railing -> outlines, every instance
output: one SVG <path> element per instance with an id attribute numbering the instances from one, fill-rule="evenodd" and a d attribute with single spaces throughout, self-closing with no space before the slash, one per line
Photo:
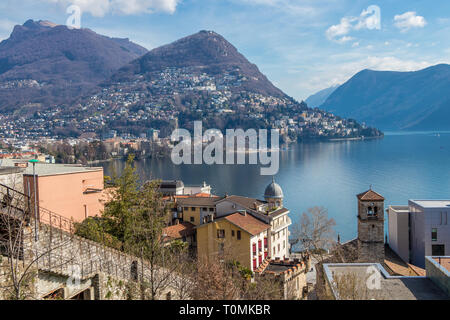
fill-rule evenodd
<path id="1" fill-rule="evenodd" d="M 29 218 L 34 216 L 34 199 L 23 193 L 0 183 L 0 205 L 2 209 L 7 208 L 12 208 L 16 213 L 20 212 Z M 47 224 L 53 227 L 58 228 L 72 234 L 75 230 L 73 221 L 49 210 L 39 206 L 37 206 L 37 212 L 36 216 L 38 221 L 41 223 Z"/>
<path id="2" fill-rule="evenodd" d="M 70 233 L 74 233 L 75 232 L 74 223 L 73 221 L 42 207 L 38 207 L 38 220 L 40 223 L 44 223 L 56 228 L 57 228 Z"/>

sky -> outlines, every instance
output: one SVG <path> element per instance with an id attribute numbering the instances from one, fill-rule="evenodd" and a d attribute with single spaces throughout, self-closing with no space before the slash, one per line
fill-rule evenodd
<path id="1" fill-rule="evenodd" d="M 345 82 L 362 69 L 408 71 L 418 70 L 440 63 L 450 63 L 450 0 L 381 0 L 377 1 L 353 0 L 21 0 L 1 0 L 0 5 L 0 39 L 8 38 L 14 26 L 30 19 L 51 21 L 58 24 L 79 23 L 82 28 L 88 28 L 107 36 L 128 38 L 150 50 L 202 30 L 212 30 L 222 35 L 263 72 L 275 85 L 294 98 L 301 100 L 322 89 Z M 75 19 L 78 7 L 80 20 Z"/>

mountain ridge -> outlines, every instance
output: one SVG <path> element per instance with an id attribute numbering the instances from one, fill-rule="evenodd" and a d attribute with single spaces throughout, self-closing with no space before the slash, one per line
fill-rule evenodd
<path id="1" fill-rule="evenodd" d="M 394 130 L 433 130 L 450 129 L 450 125 L 447 120 L 450 116 L 450 64 L 439 64 L 421 70 L 404 72 L 394 71 L 377 71 L 366 69 L 359 72 L 333 92 L 320 107 L 328 111 L 344 117 L 349 117 L 383 129 Z"/>

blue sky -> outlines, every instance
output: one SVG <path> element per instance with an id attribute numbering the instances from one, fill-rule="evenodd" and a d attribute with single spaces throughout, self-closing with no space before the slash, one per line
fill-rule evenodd
<path id="1" fill-rule="evenodd" d="M 361 69 L 411 71 L 439 63 L 450 63 L 450 1 L 398 0 L 369 1 L 361 0 L 23 0 L 19 3 L 12 0 L 3 0 L 0 4 L 0 39 L 7 38 L 15 24 L 22 24 L 28 19 L 52 21 L 59 24 L 65 24 L 69 15 L 65 10 L 73 3 L 81 8 L 81 26 L 109 36 L 127 37 L 149 49 L 168 43 L 201 30 L 213 30 L 221 34 L 252 62 L 258 65 L 260 69 L 276 85 L 288 94 L 300 100 L 321 89 L 344 82 Z"/>

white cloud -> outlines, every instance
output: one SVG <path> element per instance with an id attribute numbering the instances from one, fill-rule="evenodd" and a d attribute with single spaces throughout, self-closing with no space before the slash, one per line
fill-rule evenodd
<path id="1" fill-rule="evenodd" d="M 424 28 L 427 23 L 424 17 L 423 16 L 419 16 L 414 12 L 410 11 L 400 15 L 395 15 L 394 19 L 395 23 L 393 24 L 403 32 L 405 32 L 411 29 L 412 28 Z"/>
<path id="2" fill-rule="evenodd" d="M 157 12 L 175 13 L 178 3 L 182 0 L 41 0 L 41 1 L 53 3 L 68 7 L 68 6 L 73 5 L 79 6 L 83 14 L 84 13 L 89 13 L 94 16 L 101 17 L 108 13 L 112 13 L 128 15 Z"/>
<path id="3" fill-rule="evenodd" d="M 359 17 L 347 16 L 342 18 L 339 24 L 333 25 L 326 30 L 326 35 L 329 40 L 334 41 L 341 43 L 349 41 L 348 39 L 354 39 L 347 36 L 350 32 L 354 30 L 367 29 L 371 30 L 375 29 L 380 30 L 381 28 L 381 18 L 380 7 L 371 5 L 365 10 L 363 10 Z"/>

